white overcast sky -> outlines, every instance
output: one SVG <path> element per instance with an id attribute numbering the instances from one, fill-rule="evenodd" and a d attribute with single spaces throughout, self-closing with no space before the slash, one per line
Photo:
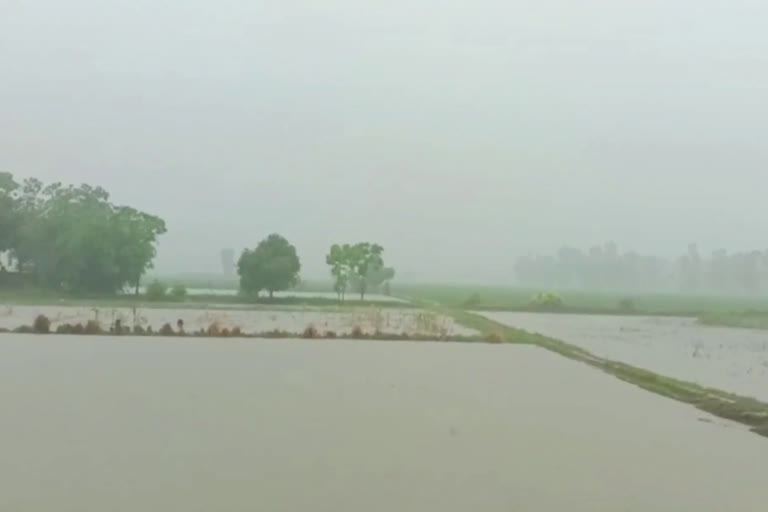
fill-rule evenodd
<path id="1" fill-rule="evenodd" d="M 324 253 L 333 241 L 378 240 L 402 277 L 425 280 L 466 281 L 512 280 L 514 258 L 529 251 L 552 251 L 564 244 L 586 246 L 614 239 L 621 248 L 677 256 L 693 241 L 706 252 L 721 247 L 737 250 L 768 247 L 768 2 L 764 0 L 464 0 L 324 0 L 320 1 L 186 0 L 0 0 L 0 168 L 18 176 L 105 186 L 117 202 L 131 204 L 166 218 L 168 225 L 157 262 L 158 271 L 219 271 L 219 249 L 252 245 L 272 231 L 286 235 L 299 249 L 306 277 L 325 276 Z"/>

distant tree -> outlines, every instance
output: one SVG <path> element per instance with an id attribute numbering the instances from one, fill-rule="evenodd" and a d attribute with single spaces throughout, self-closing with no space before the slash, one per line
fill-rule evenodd
<path id="1" fill-rule="evenodd" d="M 271 299 L 275 291 L 286 290 L 298 284 L 298 276 L 300 269 L 300 262 L 295 249 L 285 238 L 277 234 L 271 234 L 265 239 L 261 241 L 254 250 L 244 250 L 238 262 L 238 273 L 240 277 L 240 290 L 247 295 L 257 295 L 262 290 L 267 290 Z"/>
<path id="2" fill-rule="evenodd" d="M 364 242 L 353 245 L 350 253 L 351 267 L 356 275 L 360 282 L 359 292 L 361 300 L 363 301 L 368 288 L 368 282 L 367 277 L 370 273 L 378 271 L 384 266 L 382 255 L 384 249 L 381 245 Z"/>
<path id="3" fill-rule="evenodd" d="M 14 181 L 13 177 L 10 173 L 0 172 L 0 253 L 13 248 L 17 237 L 18 225 L 17 201 L 14 194 L 18 188 L 18 184 Z"/>
<path id="4" fill-rule="evenodd" d="M 166 298 L 168 289 L 166 284 L 163 283 L 158 280 L 155 280 L 147 286 L 145 293 L 147 299 L 153 301 L 160 301 Z"/>
<path id="5" fill-rule="evenodd" d="M 25 181 L 16 194 L 17 231 L 12 252 L 18 268 L 33 273 L 40 285 L 76 293 L 85 292 L 112 293 L 122 290 L 126 284 L 138 284 L 141 276 L 151 266 L 155 253 L 156 238 L 165 232 L 165 224 L 160 218 L 126 207 L 116 206 L 109 201 L 109 195 L 103 188 L 86 185 L 65 187 L 58 182 L 44 187 L 39 180 L 30 179 Z"/>
<path id="6" fill-rule="evenodd" d="M 353 271 L 351 265 L 351 247 L 348 243 L 343 245 L 335 244 L 332 245 L 326 258 L 326 262 L 331 268 L 331 274 L 334 278 L 334 289 L 340 302 L 344 302 L 346 290 L 349 283 L 349 278 Z"/>
<path id="7" fill-rule="evenodd" d="M 393 267 L 375 266 L 368 267 L 367 275 L 362 279 L 356 272 L 350 276 L 350 282 L 352 289 L 359 293 L 362 291 L 378 291 L 383 286 L 388 287 L 389 282 L 395 277 L 395 271 Z"/>
<path id="8" fill-rule="evenodd" d="M 352 284 L 359 293 L 361 300 L 363 300 L 371 282 L 380 284 L 394 276 L 394 269 L 385 269 L 382 254 L 384 249 L 381 245 L 367 242 L 361 242 L 353 245 L 347 244 L 342 245 L 334 244 L 326 257 L 326 262 L 331 268 L 331 273 L 335 280 L 334 289 L 342 303 L 348 285 Z"/>
<path id="9" fill-rule="evenodd" d="M 181 284 L 177 284 L 172 287 L 169 292 L 171 297 L 176 301 L 183 301 L 186 299 L 188 292 L 185 286 Z"/>

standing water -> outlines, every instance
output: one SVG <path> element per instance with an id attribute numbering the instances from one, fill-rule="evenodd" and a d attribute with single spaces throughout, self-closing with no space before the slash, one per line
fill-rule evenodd
<path id="1" fill-rule="evenodd" d="M 178 339 L 5 335 L 0 335 L 0 402 L 4 411 L 0 427 L 0 510 L 15 511 L 255 511 L 507 511 L 512 510 L 763 511 L 768 494 L 768 442 L 745 429 L 705 414 L 689 406 L 650 393 L 584 366 L 531 346 L 410 342 Z"/>

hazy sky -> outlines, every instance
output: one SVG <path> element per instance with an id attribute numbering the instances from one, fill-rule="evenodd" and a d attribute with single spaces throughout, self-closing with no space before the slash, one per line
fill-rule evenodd
<path id="1" fill-rule="evenodd" d="M 736 250 L 768 247 L 768 3 L 764 0 L 464 0 L 320 0 L 316 1 L 190 0 L 0 0 L 0 168 L 22 177 L 104 185 L 117 200 L 163 216 L 169 224 L 157 261 L 158 271 L 219 271 L 219 249 L 252 245 L 272 231 L 286 235 L 299 249 L 306 277 L 325 276 L 324 253 L 333 241 L 378 240 L 402 277 L 462 281 L 512 280 L 514 258 L 528 251 L 553 251 L 563 244 L 586 246 L 614 239 L 621 248 L 676 256 L 695 240 L 705 252 L 721 246 Z"/>

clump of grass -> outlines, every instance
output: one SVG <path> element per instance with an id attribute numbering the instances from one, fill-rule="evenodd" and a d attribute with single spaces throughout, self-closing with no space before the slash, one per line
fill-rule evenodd
<path id="1" fill-rule="evenodd" d="M 165 323 L 159 330 L 159 334 L 163 336 L 173 336 L 175 333 L 172 327 L 169 323 Z"/>
<path id="2" fill-rule="evenodd" d="M 103 334 L 103 330 L 100 325 L 98 321 L 94 320 L 88 320 L 84 328 L 84 333 L 90 335 Z"/>
<path id="3" fill-rule="evenodd" d="M 337 338 L 337 334 L 336 332 L 332 330 L 329 330 L 325 332 L 325 338 L 332 339 L 333 339 Z"/>
<path id="4" fill-rule="evenodd" d="M 317 328 L 313 325 L 308 325 L 305 329 L 302 334 L 302 338 L 309 339 L 314 339 L 320 337 L 320 334 Z"/>
<path id="5" fill-rule="evenodd" d="M 502 335 L 496 332 L 492 332 L 486 337 L 486 341 L 490 343 L 502 343 L 504 340 Z"/>
<path id="6" fill-rule="evenodd" d="M 50 333 L 50 327 L 51 323 L 49 318 L 43 314 L 39 314 L 35 319 L 33 323 L 32 329 L 35 333 L 40 334 L 46 334 Z"/>
<path id="7" fill-rule="evenodd" d="M 110 332 L 117 335 L 130 334 L 131 332 L 130 327 L 122 325 L 122 321 L 118 317 L 115 321 L 112 327 L 110 328 Z"/>
<path id="8" fill-rule="evenodd" d="M 221 329 L 218 323 L 219 322 L 214 321 L 208 326 L 207 331 L 207 335 L 209 336 L 216 337 L 220 335 L 221 333 Z"/>
<path id="9" fill-rule="evenodd" d="M 166 298 L 168 288 L 165 284 L 157 280 L 155 280 L 147 286 L 145 294 L 147 299 L 151 301 L 161 301 Z"/>
<path id="10" fill-rule="evenodd" d="M 361 339 L 365 337 L 365 334 L 360 326 L 356 325 L 355 325 L 351 331 L 350 336 L 354 338 L 359 338 Z"/>
<path id="11" fill-rule="evenodd" d="M 564 309 L 564 302 L 559 294 L 551 292 L 543 292 L 535 295 L 529 300 L 527 308 L 536 311 L 558 311 Z"/>
<path id="12" fill-rule="evenodd" d="M 230 337 L 231 333 L 229 329 L 225 327 L 226 328 L 222 328 L 219 333 L 219 336 L 224 337 Z"/>
<path id="13" fill-rule="evenodd" d="M 14 333 L 27 334 L 31 334 L 35 332 L 32 326 L 28 325 L 23 325 L 16 327 L 13 331 Z"/>
<path id="14" fill-rule="evenodd" d="M 482 299 L 479 294 L 475 293 L 466 298 L 461 304 L 463 308 L 468 309 L 474 309 L 482 303 Z"/>
<path id="15" fill-rule="evenodd" d="M 133 334 L 138 335 L 143 335 L 146 333 L 145 332 L 144 328 L 140 325 L 136 324 L 138 325 L 134 325 L 133 330 Z"/>
<path id="16" fill-rule="evenodd" d="M 286 331 L 275 328 L 275 329 L 268 331 L 263 332 L 258 335 L 259 337 L 268 338 L 286 338 L 294 336 Z"/>
<path id="17" fill-rule="evenodd" d="M 233 327 L 231 331 L 231 335 L 235 337 L 242 337 L 243 335 L 241 328 L 236 326 L 237 327 Z"/>

